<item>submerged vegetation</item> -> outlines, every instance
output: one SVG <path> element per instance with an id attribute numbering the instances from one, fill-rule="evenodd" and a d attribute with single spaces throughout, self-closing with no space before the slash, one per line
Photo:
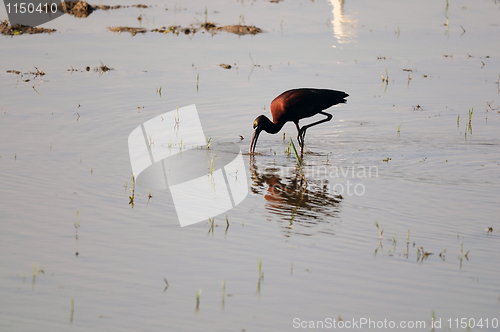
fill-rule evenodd
<path id="1" fill-rule="evenodd" d="M 387 238 L 383 238 L 384 229 L 380 228 L 378 221 L 374 221 L 376 226 L 379 234 L 379 242 L 377 247 L 374 251 L 374 255 L 378 254 L 380 250 L 383 250 L 383 239 L 392 246 L 388 249 L 388 257 L 396 256 L 396 252 L 397 236 L 395 230 L 394 237 Z M 432 251 L 427 250 L 426 251 L 422 245 L 418 246 L 414 241 L 412 247 L 416 249 L 416 262 L 421 263 L 432 255 L 433 255 Z M 406 248 L 405 252 L 397 254 L 398 257 L 403 257 L 407 260 L 410 256 L 410 230 L 408 230 L 407 237 Z M 463 257 L 465 257 L 467 261 L 469 260 L 468 256 L 469 252 L 468 250 L 464 255 L 463 240 L 460 245 L 460 251 L 458 256 L 459 264 L 459 269 L 462 269 Z M 438 255 L 442 261 L 446 261 L 447 248 L 445 247 Z M 488 233 L 489 235 L 489 229 L 487 229 Z M 457 239 L 460 237 L 457 235 Z"/>

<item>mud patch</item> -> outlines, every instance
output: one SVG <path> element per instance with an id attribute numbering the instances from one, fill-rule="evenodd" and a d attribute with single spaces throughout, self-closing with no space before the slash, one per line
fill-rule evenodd
<path id="1" fill-rule="evenodd" d="M 63 2 L 58 6 L 58 10 L 64 13 L 67 13 L 76 17 L 87 17 L 95 10 L 92 6 L 87 3 L 83 1 L 79 1 L 75 2 Z"/>
<path id="2" fill-rule="evenodd" d="M 159 29 L 154 29 L 150 32 L 168 33 L 177 34 L 181 33 L 188 34 L 194 34 L 201 31 L 201 33 L 208 32 L 212 34 L 215 34 L 221 31 L 225 31 L 231 33 L 242 35 L 250 34 L 253 35 L 264 32 L 263 30 L 254 26 L 239 25 L 232 25 L 222 26 L 218 27 L 215 23 L 208 22 L 204 23 L 194 25 L 194 23 L 188 27 L 175 26 L 173 25 L 169 27 L 163 27 Z"/>
<path id="3" fill-rule="evenodd" d="M 10 26 L 7 20 L 6 20 L 0 23 L 0 33 L 4 35 L 9 35 L 14 36 L 12 35 L 32 34 L 49 33 L 57 31 L 55 29 L 51 29 L 32 27 L 24 25 L 17 24 L 13 26 Z"/>
<path id="4" fill-rule="evenodd" d="M 133 36 L 137 34 L 138 33 L 144 33 L 148 31 L 144 28 L 125 27 L 108 27 L 109 30 L 120 33 L 124 31 L 126 32 L 130 32 Z"/>
<path id="5" fill-rule="evenodd" d="M 230 25 L 226 26 L 223 26 L 217 29 L 220 31 L 225 31 L 236 34 L 240 35 L 244 35 L 249 34 L 253 35 L 264 32 L 261 29 L 254 26 L 238 25 Z"/>
<path id="6" fill-rule="evenodd" d="M 184 28 L 180 27 L 182 26 L 177 26 L 173 25 L 172 26 L 159 28 L 160 29 L 152 29 L 151 32 L 155 32 L 167 34 L 168 33 L 176 34 L 178 35 L 180 33 L 189 34 L 193 33 L 193 35 L 196 31 L 196 29 L 192 27 Z"/>
<path id="7" fill-rule="evenodd" d="M 128 6 L 117 5 L 113 6 L 105 5 L 91 5 L 84 1 L 80 0 L 79 1 L 69 2 L 64 2 L 58 6 L 58 10 L 64 13 L 67 13 L 76 17 L 83 18 L 88 17 L 93 11 L 98 10 L 111 10 L 116 9 L 133 7 L 142 8 L 148 8 L 148 6 L 146 5 L 139 4 Z"/>

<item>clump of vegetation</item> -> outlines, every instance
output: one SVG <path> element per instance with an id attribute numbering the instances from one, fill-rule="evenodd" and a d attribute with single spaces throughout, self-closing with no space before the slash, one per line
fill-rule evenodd
<path id="1" fill-rule="evenodd" d="M 49 33 L 54 32 L 57 30 L 55 29 L 49 29 L 38 27 L 32 27 L 24 25 L 18 24 L 16 24 L 12 26 L 10 26 L 8 20 L 4 20 L 6 21 L 0 22 L 0 34 L 14 36 L 14 35 L 31 34 Z"/>

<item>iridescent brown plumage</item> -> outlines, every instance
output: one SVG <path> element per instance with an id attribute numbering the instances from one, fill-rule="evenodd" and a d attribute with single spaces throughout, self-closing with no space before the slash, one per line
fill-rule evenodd
<path id="1" fill-rule="evenodd" d="M 265 115 L 261 115 L 255 119 L 253 124 L 254 132 L 251 142 L 249 151 L 250 155 L 254 153 L 259 134 L 263 130 L 271 134 L 279 132 L 286 122 L 290 121 L 295 123 L 298 133 L 297 138 L 302 152 L 304 145 L 304 141 L 306 130 L 310 127 L 331 120 L 332 115 L 322 111 L 340 103 L 346 103 L 345 98 L 350 96 L 344 92 L 335 90 L 306 88 L 289 90 L 281 94 L 271 102 L 271 113 L 273 117 L 273 121 L 269 120 Z M 305 118 L 314 116 L 319 113 L 326 116 L 327 118 L 299 128 L 299 120 Z"/>

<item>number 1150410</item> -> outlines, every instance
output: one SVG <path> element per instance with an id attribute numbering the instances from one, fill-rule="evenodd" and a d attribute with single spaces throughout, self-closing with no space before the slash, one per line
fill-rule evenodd
<path id="1" fill-rule="evenodd" d="M 33 3 L 25 3 L 17 3 L 11 4 L 7 2 L 6 7 L 8 14 L 19 14 L 30 13 L 28 14 L 35 13 L 56 13 L 58 9 L 57 4 L 53 3 L 49 4 L 42 4 L 40 3 L 37 5 Z"/>
<path id="2" fill-rule="evenodd" d="M 496 318 L 491 319 L 485 318 L 476 319 L 472 318 L 454 318 L 456 319 L 449 318 L 447 320 L 449 328 L 474 328 L 478 329 L 483 328 L 498 328 L 499 324 L 499 320 Z"/>

